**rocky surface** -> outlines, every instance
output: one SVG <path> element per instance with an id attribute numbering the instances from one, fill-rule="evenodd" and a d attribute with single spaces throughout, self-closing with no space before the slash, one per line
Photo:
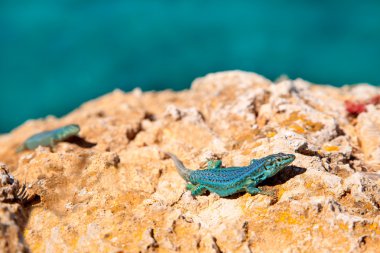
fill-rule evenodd
<path id="1" fill-rule="evenodd" d="M 27 248 L 25 244 L 22 232 L 26 223 L 26 216 L 27 218 L 26 210 L 23 209 L 22 205 L 24 201 L 25 187 L 21 186 L 18 181 L 13 176 L 8 173 L 8 169 L 6 165 L 0 163 L 0 246 L 1 252 L 27 252 Z"/>
<path id="2" fill-rule="evenodd" d="M 380 89 L 367 85 L 338 88 L 314 85 L 302 80 L 284 80 L 274 83 L 254 73 L 232 71 L 213 74 L 195 80 L 190 90 L 181 91 L 143 92 L 137 89 L 128 93 L 117 90 L 100 98 L 87 103 L 63 118 L 48 117 L 42 120 L 31 120 L 8 134 L 0 137 L 0 161 L 6 164 L 16 179 L 27 182 L 29 193 L 40 196 L 40 202 L 25 206 L 22 210 L 4 206 L 20 204 L 2 204 L 1 224 L 3 235 L 0 239 L 0 246 L 8 245 L 8 251 L 20 251 L 25 247 L 34 252 L 285 252 L 378 252 L 380 243 L 380 108 L 369 104 L 366 112 L 355 118 L 346 113 L 343 101 L 353 99 L 367 99 L 380 93 Z M 214 194 L 192 197 L 169 158 L 162 151 L 174 152 L 191 169 L 203 168 L 209 159 L 221 158 L 226 166 L 244 166 L 252 159 L 279 152 L 296 154 L 296 159 L 292 165 L 261 186 L 276 192 L 276 197 L 242 194 L 221 198 Z M 82 142 L 61 142 L 53 150 L 43 147 L 17 154 L 14 149 L 30 135 L 75 122 L 81 126 Z M 22 216 L 21 211 L 25 212 L 25 222 L 17 222 Z M 98 144 L 85 146 L 86 142 Z M 14 234 L 4 238 L 4 233 Z"/>

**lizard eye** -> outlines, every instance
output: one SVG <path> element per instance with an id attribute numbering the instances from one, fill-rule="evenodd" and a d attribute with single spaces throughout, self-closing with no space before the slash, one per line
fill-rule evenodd
<path id="1" fill-rule="evenodd" d="M 273 161 L 268 161 L 268 162 L 264 164 L 265 171 L 266 170 L 272 169 L 271 168 L 273 164 Z"/>

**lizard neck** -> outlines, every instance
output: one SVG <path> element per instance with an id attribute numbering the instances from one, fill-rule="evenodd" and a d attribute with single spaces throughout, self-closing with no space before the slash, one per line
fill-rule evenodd
<path id="1" fill-rule="evenodd" d="M 265 169 L 262 164 L 256 164 L 248 166 L 249 170 L 250 178 L 257 182 L 259 182 L 263 180 L 267 177 L 265 171 Z"/>

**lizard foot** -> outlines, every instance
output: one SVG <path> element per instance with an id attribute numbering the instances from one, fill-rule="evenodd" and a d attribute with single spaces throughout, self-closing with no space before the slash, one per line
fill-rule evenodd
<path id="1" fill-rule="evenodd" d="M 204 186 L 200 185 L 192 185 L 192 188 L 189 190 L 191 190 L 191 194 L 194 196 L 201 195 L 207 190 Z M 189 187 L 189 184 L 188 185 Z"/>
<path id="2" fill-rule="evenodd" d="M 246 191 L 252 195 L 260 194 L 269 196 L 274 197 L 275 195 L 273 191 L 265 191 L 258 188 L 257 188 L 255 184 L 251 184 L 253 185 L 249 185 L 246 187 Z"/>

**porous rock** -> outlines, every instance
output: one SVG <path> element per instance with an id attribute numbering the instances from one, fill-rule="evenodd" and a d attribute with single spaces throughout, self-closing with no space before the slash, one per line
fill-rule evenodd
<path id="1" fill-rule="evenodd" d="M 344 100 L 363 98 L 357 91 L 370 89 L 374 96 L 380 89 L 367 85 L 339 88 L 315 85 L 302 80 L 284 80 L 274 83 L 256 74 L 237 71 L 231 71 L 212 74 L 196 79 L 189 90 L 179 91 L 144 92 L 137 90 L 127 93 L 118 90 L 89 102 L 62 118 L 49 117 L 39 120 L 30 120 L 10 133 L 0 137 L 0 159 L 15 177 L 31 186 L 28 191 L 39 196 L 40 202 L 27 207 L 16 203 L 1 203 L 1 224 L 8 224 L 4 233 L 13 235 L 0 237 L 0 246 L 13 252 L 27 249 L 36 252 L 376 252 L 380 243 L 380 186 L 379 149 L 380 139 L 379 108 L 373 106 L 354 120 L 344 110 Z M 279 152 L 296 154 L 296 159 L 291 166 L 262 183 L 260 187 L 274 191 L 276 196 L 240 194 L 225 198 L 210 194 L 194 197 L 185 189 L 185 183 L 177 173 L 172 161 L 163 152 L 173 152 L 191 169 L 205 168 L 208 159 L 222 159 L 225 166 L 240 166 L 248 164 L 251 159 Z M 15 152 L 16 147 L 30 135 L 71 123 L 79 124 L 81 128 L 80 137 L 97 145 L 88 147 L 73 143 L 62 142 L 52 149 L 40 147 L 33 151 Z M 18 222 L 23 216 L 28 222 Z M 9 191 L 3 199 L 10 199 Z"/>
<path id="2" fill-rule="evenodd" d="M 21 206 L 22 199 L 20 195 L 22 188 L 19 183 L 8 171 L 9 168 L 4 164 L 0 164 L 0 246 L 1 252 L 27 252 L 28 249 L 25 243 L 24 238 L 22 234 L 23 229 L 27 220 L 27 214 L 25 210 Z"/>

